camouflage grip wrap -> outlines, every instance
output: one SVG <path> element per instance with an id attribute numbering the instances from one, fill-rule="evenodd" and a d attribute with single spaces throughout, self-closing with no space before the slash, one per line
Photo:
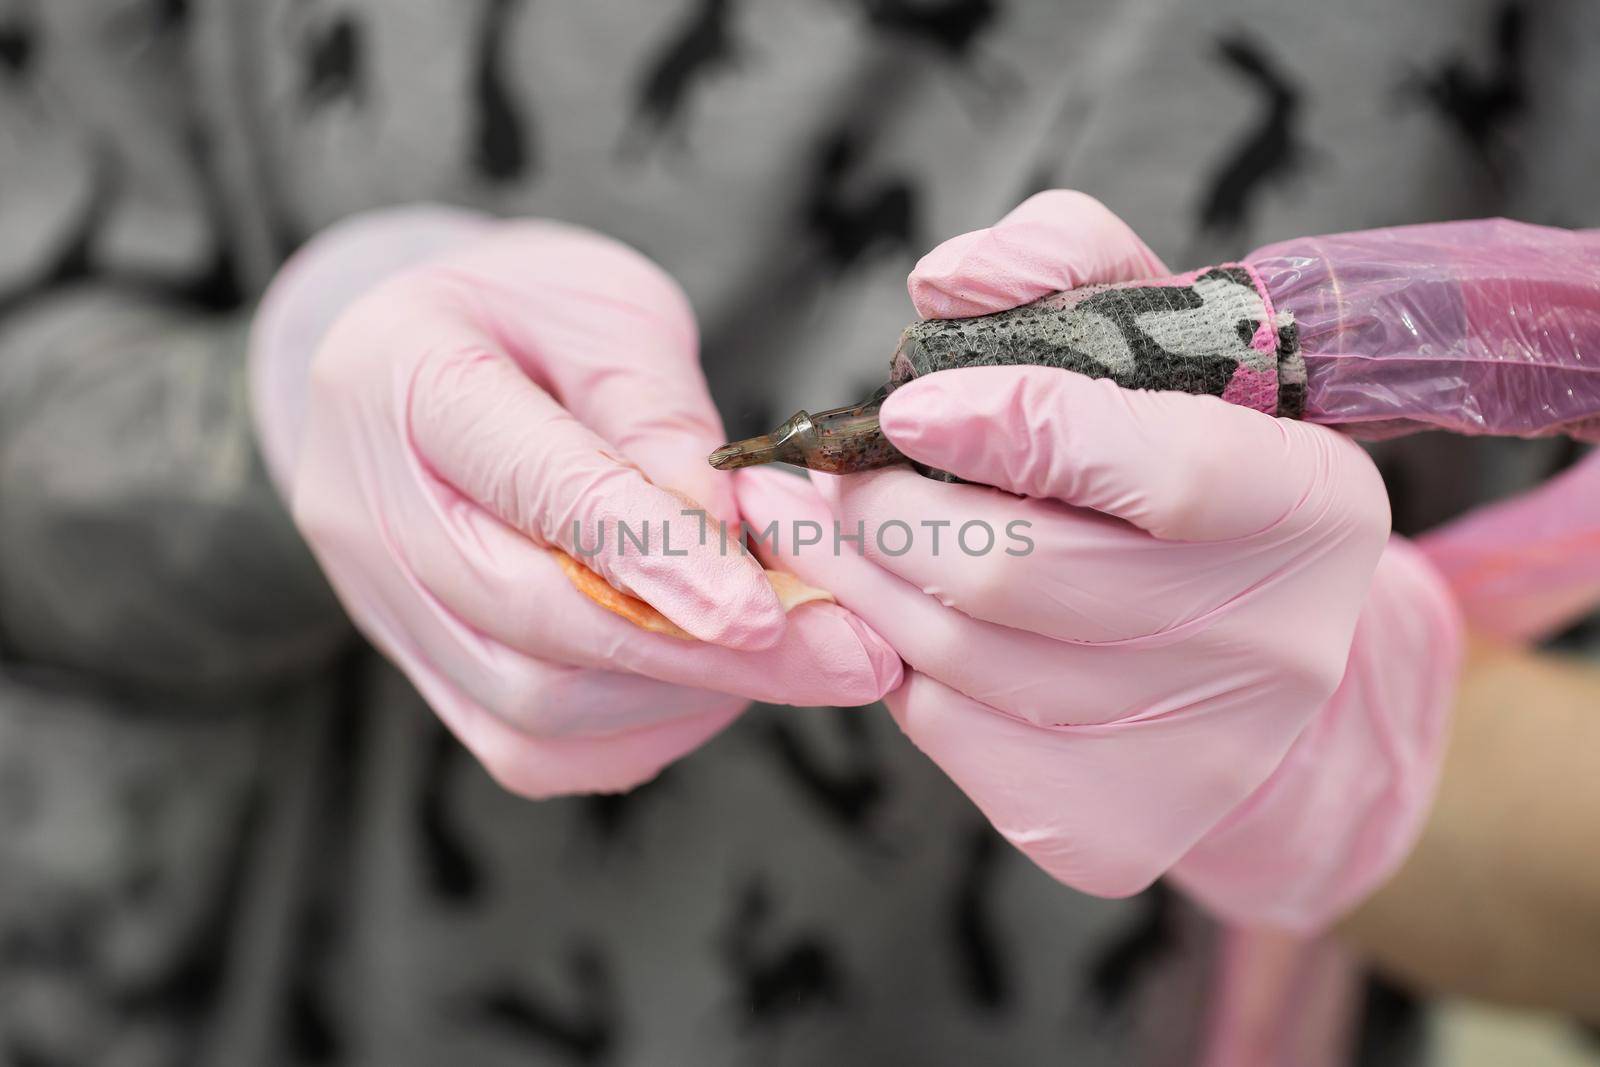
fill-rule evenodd
<path id="1" fill-rule="evenodd" d="M 1177 391 L 1214 396 L 1273 415 L 1296 418 L 1303 415 L 1306 391 L 1306 367 L 1291 316 L 1275 311 L 1269 294 L 1255 272 L 1246 264 L 1230 263 L 1159 280 L 1082 288 L 1053 294 L 1019 308 L 973 318 L 921 321 L 905 329 L 891 366 L 891 388 L 934 371 L 975 366 L 1028 365 L 1055 367 L 1113 381 L 1124 388 Z"/>

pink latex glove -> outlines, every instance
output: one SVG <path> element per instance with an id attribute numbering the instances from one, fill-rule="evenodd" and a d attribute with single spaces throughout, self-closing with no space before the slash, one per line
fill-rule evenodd
<path id="1" fill-rule="evenodd" d="M 1578 465 L 1531 491 L 1477 509 L 1419 538 L 1418 546 L 1440 570 L 1460 604 L 1470 630 L 1505 642 L 1524 643 L 1549 635 L 1600 605 L 1600 452 L 1592 452 Z M 1347 1063 L 1364 967 L 1335 937 L 1304 939 L 1278 931 L 1235 927 L 1222 933 L 1205 1049 L 1199 1061 L 1205 1067 L 1235 1067 L 1242 1064 L 1290 1064 Z"/>
<path id="2" fill-rule="evenodd" d="M 364 217 L 325 233 L 289 262 L 263 302 L 251 347 L 256 411 L 267 459 L 292 498 L 295 518 L 357 626 L 407 674 L 443 720 L 506 788 L 530 796 L 626 788 L 647 778 L 727 724 L 748 701 L 856 705 L 875 700 L 902 678 L 899 657 L 861 621 L 837 604 L 806 603 L 787 617 L 754 559 L 721 545 L 668 489 L 699 500 L 715 518 L 733 518 L 731 485 L 704 458 L 725 436 L 699 371 L 696 326 L 684 295 L 657 267 L 629 248 L 589 231 L 548 222 L 496 222 L 439 210 L 416 209 Z M 546 547 L 594 546 L 603 527 L 608 547 L 587 559 L 608 581 L 643 598 L 699 641 L 646 632 L 575 591 Z M 618 550 L 618 522 L 651 529 L 652 551 Z M 670 553 L 661 542 L 663 523 L 672 527 Z"/>
<path id="3" fill-rule="evenodd" d="M 1509 643 L 1529 643 L 1549 637 L 1594 609 L 1600 601 L 1600 450 L 1547 483 L 1511 499 L 1480 508 L 1422 537 L 1419 544 L 1449 582 L 1473 631 Z"/>
<path id="4" fill-rule="evenodd" d="M 1457 612 L 1439 577 L 1410 545 L 1389 538 L 1387 498 L 1375 469 L 1355 443 L 1322 427 L 1269 417 L 1210 397 L 1129 391 L 1058 369 L 998 367 L 937 372 L 903 386 L 882 405 L 883 429 L 909 457 L 983 485 L 939 484 L 902 469 L 806 481 L 765 470 L 740 475 L 739 506 L 756 527 L 805 519 L 863 534 L 864 554 L 778 547 L 785 566 L 829 589 L 892 642 L 912 669 L 888 706 L 905 733 L 961 786 L 1007 838 L 1060 881 L 1098 895 L 1129 895 L 1166 871 L 1209 907 L 1231 920 L 1306 928 L 1327 922 L 1375 886 L 1401 861 L 1420 829 L 1436 777 L 1461 644 Z M 1032 198 L 992 229 L 955 238 L 927 255 L 909 281 L 913 300 L 923 316 L 1000 310 L 1064 288 L 1163 275 L 1168 271 L 1122 222 L 1084 195 L 1054 192 Z M 970 557 L 954 538 L 973 520 L 999 533 L 998 549 Z M 1032 552 L 1008 555 L 1014 521 L 1026 520 Z M 874 532 L 898 520 L 922 532 L 903 553 L 904 531 Z M 938 552 L 925 524 L 947 522 Z"/>

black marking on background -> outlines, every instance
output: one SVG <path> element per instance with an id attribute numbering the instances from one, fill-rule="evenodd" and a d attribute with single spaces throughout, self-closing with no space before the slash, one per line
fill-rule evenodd
<path id="1" fill-rule="evenodd" d="M 207 895 L 203 912 L 183 933 L 183 944 L 172 954 L 168 966 L 128 986 L 110 991 L 110 1001 L 117 1013 L 125 1017 L 156 1015 L 192 1023 L 204 1019 L 214 1006 L 227 969 L 228 953 L 251 871 L 249 863 L 263 818 L 263 799 L 258 786 L 247 792 L 236 816 L 227 854 L 222 860 L 220 881 Z"/>
<path id="2" fill-rule="evenodd" d="M 1461 137 L 1497 182 L 1505 180 L 1512 164 L 1507 132 L 1528 109 L 1527 74 L 1525 56 L 1527 9 L 1521 2 L 1506 2 L 1497 9 L 1491 25 L 1487 67 L 1480 72 L 1466 55 L 1447 55 L 1430 68 L 1416 72 L 1401 84 L 1402 96 L 1418 100 Z"/>
<path id="3" fill-rule="evenodd" d="M 980 47 L 982 39 L 1004 18 L 1005 7 L 1001 0 L 845 0 L 861 12 L 869 29 L 887 40 L 904 40 L 929 49 L 957 68 L 986 96 L 975 103 L 990 105 L 974 113 L 979 120 L 997 118 L 994 107 L 1019 92 L 1024 86 L 1018 73 L 993 54 L 985 55 Z"/>
<path id="4" fill-rule="evenodd" d="M 18 15 L 13 15 L 5 21 L 0 23 L 0 71 L 13 78 L 20 79 L 29 72 L 36 50 L 36 30 Z"/>
<path id="5" fill-rule="evenodd" d="M 453 735 L 441 726 L 430 724 L 424 766 L 415 801 L 414 815 L 419 859 L 423 866 L 422 877 L 427 887 L 440 901 L 458 904 L 473 901 L 481 895 L 484 881 L 479 865 L 451 817 L 449 798 L 452 784 L 457 780 L 456 772 L 466 753 Z"/>
<path id="6" fill-rule="evenodd" d="M 669 792 L 675 787 L 671 784 L 677 780 L 673 767 L 669 766 L 657 774 L 653 779 L 625 792 L 596 794 L 579 799 L 587 836 L 603 846 L 614 845 L 629 837 L 641 814 L 658 801 L 664 790 Z"/>
<path id="7" fill-rule="evenodd" d="M 845 742 L 848 752 L 844 767 L 835 768 L 808 743 L 801 731 L 775 716 L 770 718 L 767 725 L 768 737 L 781 765 L 806 799 L 829 821 L 847 830 L 864 833 L 888 796 L 888 783 L 873 743 L 869 724 L 861 709 L 836 709 L 816 710 L 815 715 L 828 717 L 830 726 Z"/>
<path id="8" fill-rule="evenodd" d="M 1086 991 L 1093 1007 L 1103 1016 L 1121 1016 L 1131 1005 L 1136 992 L 1147 978 L 1170 956 L 1177 944 L 1177 912 L 1172 892 L 1164 883 L 1158 881 L 1136 898 L 1138 913 L 1130 925 L 1108 942 L 1089 965 Z"/>
<path id="9" fill-rule="evenodd" d="M 577 1000 L 572 1007 L 561 1007 L 555 999 L 535 992 L 518 983 L 505 981 L 484 990 L 470 999 L 468 1011 L 476 1020 L 485 1022 L 518 1041 L 555 1049 L 581 1064 L 603 1063 L 620 1037 L 621 1023 L 610 965 L 597 945 L 586 941 L 575 946 L 567 958 L 567 973 Z"/>
<path id="10" fill-rule="evenodd" d="M 959 973 L 968 998 L 978 1009 L 997 1013 L 1008 1007 L 1013 998 L 1012 979 L 1007 967 L 1007 954 L 991 913 L 990 902 L 994 893 L 996 877 L 1006 853 L 1000 836 L 986 821 L 967 830 L 963 869 L 958 881 L 951 914 L 951 930 Z"/>
<path id="11" fill-rule="evenodd" d="M 521 0 L 486 0 L 472 82 L 475 126 L 472 162 L 479 175 L 491 182 L 507 183 L 531 173 L 535 162 L 529 120 L 515 100 L 508 86 L 504 47 L 511 41 L 510 22 Z"/>
<path id="12" fill-rule="evenodd" d="M 804 209 L 805 224 L 830 267 L 839 271 L 883 251 L 913 254 L 919 246 L 918 236 L 920 198 L 911 180 L 901 175 L 886 176 L 869 183 L 859 177 L 866 148 L 864 136 L 846 127 L 826 138 L 817 151 Z"/>
<path id="13" fill-rule="evenodd" d="M 319 108 L 343 97 L 359 103 L 363 95 L 364 73 L 364 56 L 363 35 L 353 18 L 347 15 L 322 28 L 306 42 L 303 95 L 307 105 Z"/>
<path id="14" fill-rule="evenodd" d="M 1217 59 L 1243 78 L 1259 99 L 1259 114 L 1207 176 L 1197 211 L 1199 228 L 1205 231 L 1238 232 L 1247 225 L 1252 206 L 1263 188 L 1270 182 L 1291 176 L 1301 167 L 1305 153 L 1298 130 L 1302 119 L 1302 93 L 1269 55 L 1264 43 L 1241 33 L 1222 37 L 1216 44 Z"/>
<path id="15" fill-rule="evenodd" d="M 738 68 L 742 50 L 732 28 L 734 0 L 696 0 L 687 17 L 645 64 L 635 90 L 634 112 L 622 141 L 621 154 L 632 157 L 640 154 L 653 143 L 666 137 L 679 150 L 687 148 L 690 100 L 718 70 Z"/>
<path id="16" fill-rule="evenodd" d="M 1004 7 L 1000 0 L 853 0 L 873 30 L 885 34 L 906 37 L 934 46 L 954 60 L 971 61 L 977 40 L 1003 17 Z"/>
<path id="17" fill-rule="evenodd" d="M 721 938 L 722 958 L 733 976 L 743 1023 L 749 1028 L 770 1028 L 823 1006 L 838 1007 L 843 1001 L 847 987 L 835 951 L 816 932 L 806 931 L 784 935 L 773 930 L 777 923 L 769 886 L 759 874 L 750 878 L 737 898 L 733 912 Z"/>
<path id="18" fill-rule="evenodd" d="M 1365 983 L 1353 1067 L 1391 1067 L 1396 1064 L 1420 1063 L 1424 1060 L 1427 1047 L 1426 1013 L 1422 1001 L 1405 989 L 1374 974 L 1368 974 Z"/>

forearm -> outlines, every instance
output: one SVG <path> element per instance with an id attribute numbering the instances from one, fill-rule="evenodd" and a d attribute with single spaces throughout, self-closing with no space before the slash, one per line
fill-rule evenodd
<path id="1" fill-rule="evenodd" d="M 1383 970 L 1426 990 L 1557 1010 L 1600 1021 L 1600 779 L 1594 754 L 1600 750 L 1600 667 L 1568 658 L 1503 648 L 1484 648 L 1473 657 L 1465 672 L 1439 796 L 1423 837 L 1399 873 L 1341 924 L 1343 938 Z"/>

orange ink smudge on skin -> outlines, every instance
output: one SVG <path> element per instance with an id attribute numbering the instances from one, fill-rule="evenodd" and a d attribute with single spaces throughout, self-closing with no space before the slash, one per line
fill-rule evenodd
<path id="1" fill-rule="evenodd" d="M 618 615 L 644 630 L 690 641 L 698 640 L 644 600 L 617 589 L 603 577 L 563 551 L 551 548 L 551 553 L 572 585 L 594 603 Z M 836 602 L 831 593 L 808 585 L 795 576 L 786 572 L 765 570 L 764 574 L 786 613 L 808 602 Z"/>

